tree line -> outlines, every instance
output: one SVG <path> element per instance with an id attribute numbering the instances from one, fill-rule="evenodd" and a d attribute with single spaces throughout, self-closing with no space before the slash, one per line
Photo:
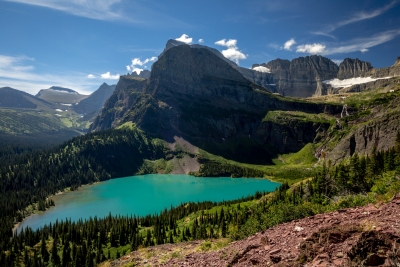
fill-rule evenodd
<path id="1" fill-rule="evenodd" d="M 75 188 L 82 184 L 110 179 L 110 177 L 126 176 L 135 171 L 143 162 L 144 158 L 159 158 L 168 153 L 163 143 L 149 138 L 137 128 L 112 130 L 75 138 L 54 150 L 21 156 L 11 165 L 0 167 L 0 213 L 2 217 L 0 237 L 0 266 L 92 266 L 109 259 L 115 259 L 127 252 L 146 246 L 200 239 L 227 237 L 234 239 L 243 238 L 277 224 L 315 214 L 315 204 L 322 210 L 334 196 L 369 192 L 385 172 L 400 171 L 400 133 L 397 134 L 396 143 L 392 149 L 385 151 L 373 151 L 370 156 L 353 154 L 348 162 L 333 167 L 328 161 L 313 179 L 290 189 L 288 184 L 284 183 L 274 192 L 267 196 L 263 193 L 239 200 L 220 203 L 209 202 L 193 203 L 185 203 L 177 207 L 164 210 L 160 213 L 141 217 L 131 216 L 111 216 L 74 221 L 67 220 L 48 225 L 35 231 L 28 227 L 12 238 L 11 230 L 15 218 L 24 216 L 23 210 L 28 204 L 38 203 L 42 209 L 52 204 L 46 197 L 62 189 L 68 187 Z M 248 200 L 259 200 L 254 204 L 246 204 Z"/>

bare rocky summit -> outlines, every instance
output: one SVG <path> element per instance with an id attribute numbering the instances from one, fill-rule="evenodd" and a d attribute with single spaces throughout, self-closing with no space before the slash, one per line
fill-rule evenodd
<path id="1" fill-rule="evenodd" d="M 400 195 L 386 204 L 374 205 L 370 204 L 366 206 L 340 210 L 331 213 L 321 214 L 279 225 L 239 241 L 233 242 L 219 250 L 205 252 L 199 249 L 205 241 L 198 241 L 176 244 L 168 244 L 139 250 L 110 263 L 109 266 L 117 267 L 132 264 L 128 266 L 302 266 L 309 267 L 326 266 L 400 266 Z"/>

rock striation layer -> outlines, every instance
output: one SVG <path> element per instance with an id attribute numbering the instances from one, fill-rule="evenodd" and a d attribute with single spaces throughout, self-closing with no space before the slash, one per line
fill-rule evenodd
<path id="1" fill-rule="evenodd" d="M 346 79 L 356 77 L 364 77 L 369 76 L 369 71 L 373 68 L 369 62 L 359 60 L 358 58 L 354 59 L 346 58 L 340 63 L 338 72 L 336 78 L 341 79 Z"/>

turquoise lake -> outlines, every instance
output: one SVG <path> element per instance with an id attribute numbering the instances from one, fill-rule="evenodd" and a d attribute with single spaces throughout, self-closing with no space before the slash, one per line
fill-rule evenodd
<path id="1" fill-rule="evenodd" d="M 34 229 L 40 228 L 46 224 L 53 223 L 57 220 L 64 220 L 67 218 L 75 221 L 81 218 L 85 219 L 96 216 L 99 218 L 105 217 L 110 213 L 113 215 L 136 215 L 141 216 L 158 213 L 165 208 L 178 205 L 185 202 L 210 201 L 215 201 L 232 200 L 252 195 L 257 191 L 274 191 L 280 184 L 263 179 L 243 178 L 199 178 L 187 175 L 163 175 L 154 174 L 150 175 L 134 176 L 115 179 L 92 185 L 84 186 L 75 191 L 69 192 L 53 197 L 56 206 L 42 213 L 33 215 L 24 220 L 18 229 L 24 228 L 28 226 Z"/>

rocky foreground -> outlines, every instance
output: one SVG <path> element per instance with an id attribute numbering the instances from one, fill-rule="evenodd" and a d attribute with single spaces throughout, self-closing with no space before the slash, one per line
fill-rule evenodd
<path id="1" fill-rule="evenodd" d="M 218 250 L 212 250 L 214 242 L 200 241 L 177 244 L 168 244 L 139 250 L 110 263 L 110 266 L 160 266 L 327 266 L 400 266 L 400 194 L 388 203 L 376 206 L 371 204 L 367 206 L 340 210 L 331 213 L 321 214 L 279 225 L 239 241 L 233 242 Z M 203 251 L 209 247 L 211 251 Z"/>

